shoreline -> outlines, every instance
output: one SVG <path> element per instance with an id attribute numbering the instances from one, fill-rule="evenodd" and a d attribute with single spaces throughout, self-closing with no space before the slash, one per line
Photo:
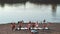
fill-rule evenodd
<path id="1" fill-rule="evenodd" d="M 0 34 L 32 34 L 27 30 L 16 31 L 12 31 L 11 28 L 11 24 L 0 24 Z M 48 34 L 60 34 L 60 23 L 53 23 L 48 27 L 52 30 L 48 30 L 47 32 L 47 29 L 44 33 L 42 30 L 38 30 L 39 32 L 39 34 L 43 34 L 41 33 Z M 42 27 L 42 24 L 39 24 L 39 27 Z M 26 24 L 24 24 L 23 26 L 24 28 Z M 16 25 L 17 25 L 17 24 L 16 23 Z"/>
<path id="2" fill-rule="evenodd" d="M 59 23 L 60 25 L 60 22 L 45 22 L 48 23 Z M 0 25 L 3 24 L 10 24 L 12 22 L 8 23 L 0 23 Z M 41 24 L 42 23 L 44 22 L 37 22 Z M 15 22 L 16 24 L 18 23 L 16 22 Z M 24 22 L 27 23 L 29 22 Z M 36 23 L 36 22 L 35 21 L 35 23 Z"/>

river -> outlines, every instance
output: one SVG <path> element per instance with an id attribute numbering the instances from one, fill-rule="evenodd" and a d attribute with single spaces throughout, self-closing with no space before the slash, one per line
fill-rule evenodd
<path id="1" fill-rule="evenodd" d="M 34 22 L 39 21 L 37 22 L 42 22 L 44 19 L 48 22 L 56 22 L 56 23 L 60 22 L 60 5 L 57 5 L 57 6 L 56 10 L 52 10 L 52 5 L 50 4 L 47 5 L 43 4 L 38 4 L 40 5 L 36 4 L 27 2 L 24 6 L 24 4 L 14 4 L 10 5 L 8 4 L 4 4 L 4 6 L 3 8 L 0 4 L 0 24 L 13 22 L 17 22 L 23 20 L 25 21 L 23 22 L 33 21 Z"/>

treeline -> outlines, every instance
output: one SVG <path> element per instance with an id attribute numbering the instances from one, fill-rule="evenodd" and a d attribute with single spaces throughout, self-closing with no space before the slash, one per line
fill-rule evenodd
<path id="1" fill-rule="evenodd" d="M 30 2 L 35 3 L 42 3 L 53 4 L 60 4 L 60 0 L 30 0 Z"/>
<path id="2" fill-rule="evenodd" d="M 53 3 L 60 4 L 60 0 L 0 0 L 0 3 L 26 3 L 28 1 L 34 3 Z"/>
<path id="3" fill-rule="evenodd" d="M 26 0 L 0 0 L 0 3 L 26 3 L 28 1 Z"/>

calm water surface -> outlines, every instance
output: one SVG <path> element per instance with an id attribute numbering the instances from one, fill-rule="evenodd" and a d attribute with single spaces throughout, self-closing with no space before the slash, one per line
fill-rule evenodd
<path id="1" fill-rule="evenodd" d="M 17 22 L 21 20 L 24 20 L 25 22 L 32 21 L 37 21 L 42 22 L 44 19 L 48 22 L 60 22 L 60 6 L 58 4 L 56 10 L 54 11 L 53 12 L 52 7 L 49 3 L 49 5 L 41 4 L 43 5 L 38 5 L 31 3 L 27 2 L 26 5 L 20 4 L 12 4 L 14 5 L 5 4 L 5 6 L 3 7 L 0 6 L 0 24 L 4 23 Z"/>

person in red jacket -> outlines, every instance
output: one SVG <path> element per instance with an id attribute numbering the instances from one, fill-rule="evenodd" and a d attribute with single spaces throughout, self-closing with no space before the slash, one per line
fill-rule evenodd
<path id="1" fill-rule="evenodd" d="M 12 31 L 15 29 L 16 25 L 15 23 L 11 23 Z"/>
<path id="2" fill-rule="evenodd" d="M 36 26 L 35 23 L 32 23 L 32 28 L 34 28 Z"/>

